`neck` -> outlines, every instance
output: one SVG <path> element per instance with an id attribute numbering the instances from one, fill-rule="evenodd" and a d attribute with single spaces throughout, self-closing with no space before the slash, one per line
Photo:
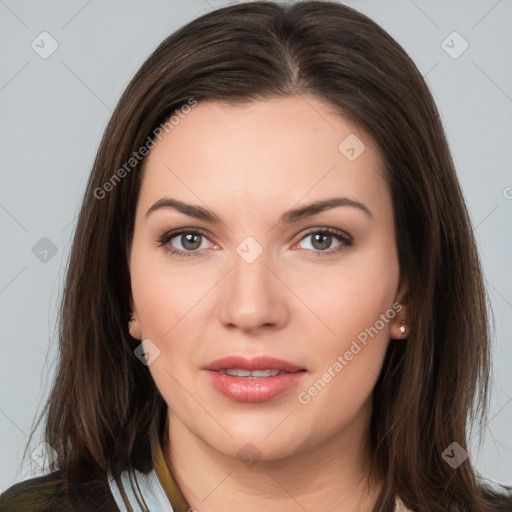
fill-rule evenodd
<path id="1" fill-rule="evenodd" d="M 366 434 L 355 433 L 360 442 L 354 442 L 354 432 L 341 432 L 325 440 L 316 446 L 276 460 L 267 460 L 263 458 L 252 465 L 243 464 L 239 459 L 225 456 L 205 443 L 184 426 L 177 417 L 169 413 L 168 434 L 164 447 L 166 461 L 178 485 L 191 507 L 203 512 L 216 512 L 228 509 L 249 512 L 271 509 L 285 512 L 303 510 L 357 510 L 361 512 L 372 511 L 383 483 L 370 481 L 370 454 Z"/>

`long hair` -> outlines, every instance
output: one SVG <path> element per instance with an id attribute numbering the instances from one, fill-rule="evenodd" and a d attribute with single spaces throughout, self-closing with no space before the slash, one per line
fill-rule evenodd
<path id="1" fill-rule="evenodd" d="M 374 407 L 370 428 L 374 474 L 385 480 L 375 510 L 389 510 L 398 495 L 410 509 L 425 511 L 444 510 L 457 506 L 472 510 L 490 510 L 469 458 L 454 470 L 441 456 L 454 441 L 466 449 L 472 420 L 483 419 L 487 402 L 490 354 L 486 295 L 473 233 L 438 111 L 420 72 L 398 43 L 368 17 L 334 2 L 308 1 L 286 5 L 267 2 L 244 3 L 219 9 L 195 19 L 163 41 L 141 67 L 124 92 L 105 131 L 88 182 L 72 245 L 60 314 L 58 370 L 45 411 L 45 439 L 57 452 L 56 466 L 67 478 L 83 480 L 111 472 L 114 476 L 131 467 L 146 472 L 152 468 L 149 435 L 152 420 L 162 421 L 167 408 L 146 367 L 133 355 L 138 342 L 128 335 L 130 277 L 127 263 L 144 160 L 130 161 L 175 111 L 194 101 L 210 99 L 237 103 L 311 93 L 332 103 L 347 119 L 357 124 L 376 144 L 384 160 L 394 208 L 397 247 L 401 276 L 409 284 L 410 333 L 407 342 L 390 345 L 381 374 L 374 390 Z"/>

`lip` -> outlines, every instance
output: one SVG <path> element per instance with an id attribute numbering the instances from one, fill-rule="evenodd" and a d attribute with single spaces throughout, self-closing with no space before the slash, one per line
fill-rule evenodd
<path id="1" fill-rule="evenodd" d="M 289 362 L 269 356 L 261 356 L 249 359 L 239 356 L 229 356 L 209 363 L 204 369 L 211 384 L 218 392 L 230 399 L 239 402 L 246 402 L 253 403 L 269 401 L 297 385 L 305 376 L 308 371 Z M 277 369 L 285 373 L 273 377 L 257 378 L 243 378 L 220 373 L 220 369 L 236 368 L 250 370 Z"/>
<path id="2" fill-rule="evenodd" d="M 286 372 L 291 373 L 303 370 L 303 368 L 298 367 L 287 361 L 269 356 L 260 356 L 249 359 L 239 356 L 228 356 L 209 363 L 205 368 L 206 370 L 215 371 L 228 368 L 236 368 L 250 370 L 254 370 L 277 369 Z"/>

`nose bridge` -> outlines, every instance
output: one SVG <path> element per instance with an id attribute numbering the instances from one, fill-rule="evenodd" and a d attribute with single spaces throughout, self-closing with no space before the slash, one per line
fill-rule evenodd
<path id="1" fill-rule="evenodd" d="M 251 258 L 245 256 L 255 249 L 242 243 L 237 249 L 237 253 L 233 256 L 233 269 L 228 275 L 225 285 L 220 312 L 221 320 L 225 325 L 234 325 L 245 330 L 252 330 L 264 325 L 281 325 L 286 321 L 287 313 L 284 291 L 280 288 L 280 284 L 268 267 L 270 264 L 267 253 L 263 251 L 255 257 L 254 251 Z M 249 247 L 247 253 L 242 252 Z"/>

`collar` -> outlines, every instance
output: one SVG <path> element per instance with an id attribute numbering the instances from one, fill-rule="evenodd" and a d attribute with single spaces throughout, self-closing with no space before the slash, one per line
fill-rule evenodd
<path id="1" fill-rule="evenodd" d="M 173 511 L 178 512 L 186 512 L 192 509 L 186 500 L 174 479 L 165 459 L 159 435 L 155 432 L 152 438 L 151 447 L 153 466 L 159 482 L 167 497 L 172 507 Z M 169 447 L 168 424 L 166 419 L 163 435 L 163 444 Z"/>

